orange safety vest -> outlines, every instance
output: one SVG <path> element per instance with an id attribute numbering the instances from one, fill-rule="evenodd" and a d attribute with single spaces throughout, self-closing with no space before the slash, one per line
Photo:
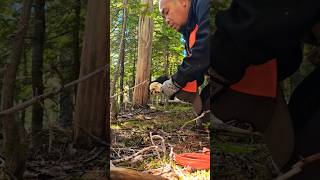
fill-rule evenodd
<path id="1" fill-rule="evenodd" d="M 277 81 L 277 64 L 276 59 L 273 59 L 261 65 L 252 65 L 247 68 L 244 77 L 237 83 L 231 86 L 231 89 L 240 92 L 252 95 L 270 97 L 276 97 Z M 188 82 L 182 90 L 188 92 L 193 92 L 193 93 L 197 92 L 197 84 L 196 80 L 192 81 L 193 82 Z M 189 47 L 192 48 L 195 43 L 196 39 L 196 35 L 198 28 L 197 24 L 195 28 L 191 33 L 189 39 Z"/>
<path id="2" fill-rule="evenodd" d="M 184 88 L 182 88 L 183 91 L 195 93 L 197 92 L 197 83 L 195 79 L 194 81 L 190 82 L 188 82 Z M 196 39 L 196 34 L 198 29 L 198 25 L 197 24 L 195 28 L 191 33 L 189 39 L 189 47 L 192 48 L 195 43 Z M 190 54 L 187 55 L 190 56 Z M 187 53 L 189 53 L 188 51 Z"/>
<path id="3" fill-rule="evenodd" d="M 277 64 L 276 59 L 273 59 L 261 65 L 252 65 L 247 68 L 244 77 L 237 83 L 231 86 L 231 89 L 244 93 L 258 96 L 271 97 L 276 97 L 277 85 Z"/>

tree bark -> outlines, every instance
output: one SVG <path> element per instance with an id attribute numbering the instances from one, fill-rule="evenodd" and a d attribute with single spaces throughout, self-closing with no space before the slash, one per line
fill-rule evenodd
<path id="1" fill-rule="evenodd" d="M 164 75 L 169 76 L 169 54 L 170 56 L 169 51 L 168 43 L 167 41 L 167 46 L 164 48 L 166 48 L 165 51 L 165 58 L 164 71 Z"/>
<path id="2" fill-rule="evenodd" d="M 136 63 L 136 56 L 135 54 L 133 60 L 132 75 L 131 80 L 130 87 L 133 87 L 135 84 L 135 77 Z M 132 102 L 133 102 L 133 90 L 130 90 L 129 93 L 129 101 Z"/>
<path id="3" fill-rule="evenodd" d="M 75 92 L 71 89 L 65 89 L 60 93 L 59 100 L 60 109 L 59 120 L 59 126 L 62 128 L 67 128 L 71 126 L 72 125 L 73 113 L 73 100 L 72 102 L 73 92 Z"/>
<path id="4" fill-rule="evenodd" d="M 108 67 L 106 70 L 98 74 L 87 81 L 80 83 L 78 87 L 74 121 L 74 139 L 76 146 L 80 147 L 91 148 L 94 142 L 92 138 L 94 136 L 103 140 L 109 141 L 108 135 L 109 119 L 109 102 L 107 102 L 107 98 L 109 98 L 109 74 Z M 100 67 L 105 67 L 109 61 L 109 41 L 107 40 L 109 29 L 109 24 L 108 20 L 109 16 L 107 10 L 107 0 L 98 0 L 94 1 L 88 1 L 86 21 L 83 47 L 81 57 L 80 77 L 92 72 Z"/>
<path id="5" fill-rule="evenodd" d="M 79 36 L 80 26 L 80 22 L 81 4 L 81 0 L 74 0 L 74 16 L 75 14 L 74 24 L 72 32 L 73 42 L 73 66 L 74 70 L 73 71 L 74 75 L 73 80 L 74 80 L 78 79 L 80 70 L 80 41 Z M 74 94 L 76 98 L 77 89 L 77 86 L 75 86 L 74 89 Z"/>
<path id="6" fill-rule="evenodd" d="M 119 75 L 118 70 L 119 72 L 120 64 L 120 59 L 119 59 L 114 70 L 113 79 L 112 84 L 111 82 L 110 92 L 110 96 L 113 96 L 115 94 L 116 90 L 117 78 L 118 80 Z M 110 103 L 111 107 L 110 107 L 112 119 L 117 119 L 118 112 L 119 110 L 117 106 L 117 97 L 115 97 L 110 100 L 111 101 Z"/>
<path id="7" fill-rule="evenodd" d="M 120 41 L 119 57 L 118 62 L 114 70 L 112 86 L 111 87 L 111 96 L 115 94 L 116 90 L 116 87 L 119 76 L 120 74 L 120 91 L 123 91 L 123 86 L 124 66 L 125 46 L 125 33 L 126 29 L 127 13 L 127 0 L 123 0 L 123 8 L 122 13 L 123 11 L 122 18 L 122 29 Z M 111 99 L 111 110 L 112 118 L 116 120 L 117 116 L 119 110 L 117 106 L 117 97 L 115 97 Z M 123 96 L 121 93 L 120 98 L 120 108 L 123 102 Z M 119 74 L 119 70 L 120 68 L 120 72 Z"/>
<path id="8" fill-rule="evenodd" d="M 35 16 L 34 31 L 34 37 L 32 55 L 32 81 L 33 97 L 38 95 L 43 94 L 43 88 L 44 90 L 43 82 L 43 78 L 42 80 L 43 74 L 42 70 L 43 68 L 43 54 L 44 50 L 45 30 L 46 27 L 45 22 L 45 13 L 44 8 L 45 4 L 45 0 L 35 0 L 35 5 L 34 12 Z M 42 129 L 43 119 L 43 101 L 41 101 L 33 105 L 32 112 L 32 137 L 33 143 L 37 143 L 39 137 L 39 133 Z"/>
<path id="9" fill-rule="evenodd" d="M 110 89 L 110 96 L 114 95 L 116 91 L 116 88 L 117 80 L 119 76 L 120 60 L 121 59 L 119 59 L 114 70 L 112 83 Z M 117 99 L 115 98 L 111 100 L 111 104 Z M 113 109 L 112 106 L 111 109 Z"/>
<path id="10" fill-rule="evenodd" d="M 127 0 L 123 0 L 123 7 L 122 24 L 122 31 L 120 43 L 120 50 L 119 54 L 120 62 L 120 92 L 124 91 L 124 67 L 125 49 L 126 38 L 125 36 L 126 30 L 127 12 Z M 119 105 L 121 109 L 123 106 L 123 102 L 124 96 L 122 93 L 120 96 L 120 103 Z"/>
<path id="11" fill-rule="evenodd" d="M 4 74 L 3 82 L 2 95 L 1 108 L 2 110 L 7 109 L 13 106 L 14 96 L 14 87 L 17 70 L 21 60 L 24 43 L 24 39 L 26 35 L 28 28 L 32 4 L 32 0 L 23 0 L 22 5 L 22 11 L 20 15 L 20 19 L 18 23 L 18 27 L 16 32 L 12 34 L 11 39 L 11 43 L 10 47 L 11 51 L 10 55 L 9 55 Z M 21 127 L 21 122 L 19 118 L 15 118 L 15 114 L 9 114 L 2 116 L 3 124 L 4 149 L 4 153 L 7 167 L 18 179 L 22 179 L 22 176 L 25 168 L 26 152 L 27 147 L 23 131 Z"/>
<path id="12" fill-rule="evenodd" d="M 136 70 L 137 56 L 137 52 L 136 54 L 138 46 L 137 45 L 139 44 L 135 43 L 134 50 L 135 54 L 134 52 L 133 60 L 132 75 L 131 80 L 130 87 L 134 87 L 135 85 L 135 76 Z M 129 100 L 132 104 L 133 100 L 133 90 L 130 90 L 129 93 Z M 138 34 L 138 27 L 136 30 L 136 34 Z M 135 37 L 137 37 L 136 35 Z"/>
<path id="13" fill-rule="evenodd" d="M 145 81 L 145 80 L 149 81 L 151 64 L 152 41 L 153 24 L 153 20 L 149 17 L 147 15 L 148 12 L 152 12 L 153 8 L 153 4 L 152 0 L 142 0 L 142 4 L 147 6 L 144 6 L 143 12 L 139 19 L 138 52 L 137 71 L 135 79 L 135 84 L 137 85 Z M 148 83 L 145 83 L 140 86 L 134 89 L 133 102 L 134 106 L 147 106 L 148 100 L 149 99 L 148 94 Z"/>
<path id="14" fill-rule="evenodd" d="M 73 66 L 70 68 L 64 69 L 64 77 L 62 81 L 62 84 L 68 83 L 73 81 L 79 78 L 80 64 L 80 50 L 79 46 L 80 42 L 79 38 L 80 24 L 80 22 L 81 0 L 74 0 L 73 3 L 74 17 L 72 29 L 72 56 Z M 76 99 L 77 89 L 77 85 L 75 85 L 74 88 L 70 89 L 65 89 L 62 93 L 61 91 L 59 102 L 60 106 L 59 125 L 59 126 L 63 128 L 67 128 L 71 126 L 72 125 L 74 106 L 74 99 Z M 61 64 L 63 63 L 65 62 L 61 62 Z"/>

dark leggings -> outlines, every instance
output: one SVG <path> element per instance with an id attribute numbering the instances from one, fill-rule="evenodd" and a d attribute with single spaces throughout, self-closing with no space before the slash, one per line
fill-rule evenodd
<path id="1" fill-rule="evenodd" d="M 291 159 L 287 164 L 286 169 L 289 169 L 295 162 L 299 161 L 301 157 L 306 157 L 320 152 L 320 83 L 320 68 L 318 67 L 309 75 L 305 78 L 303 82 L 299 84 L 291 97 L 289 104 L 290 111 L 292 118 L 295 131 L 295 146 L 293 155 Z M 308 166 L 300 173 L 291 179 L 306 179 L 311 180 L 316 179 L 320 179 L 320 163 L 315 163 Z"/>

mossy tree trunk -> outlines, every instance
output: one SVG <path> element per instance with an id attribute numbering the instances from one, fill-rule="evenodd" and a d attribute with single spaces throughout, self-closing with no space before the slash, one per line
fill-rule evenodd
<path id="1" fill-rule="evenodd" d="M 32 4 L 33 0 L 23 0 L 22 5 L 22 10 L 18 24 L 18 27 L 16 32 L 12 34 L 11 39 L 12 37 L 10 48 L 11 52 L 9 56 L 7 61 L 3 79 L 2 97 L 1 106 L 1 110 L 7 109 L 13 107 L 14 97 L 15 83 L 17 71 L 19 65 L 21 60 L 24 44 L 24 40 L 27 33 L 29 22 Z M 25 137 L 21 123 L 21 119 L 16 117 L 14 113 L 8 114 L 1 117 L 3 124 L 4 151 L 4 153 L 7 168 L 19 179 L 22 179 L 22 176 L 25 169 L 26 151 L 27 147 L 25 141 Z"/>
<path id="2" fill-rule="evenodd" d="M 102 140 L 109 141 L 107 136 L 109 132 L 107 132 L 109 123 L 107 123 L 109 119 L 109 102 L 106 101 L 109 96 L 109 71 L 104 69 L 104 70 L 93 77 L 79 84 L 78 88 L 74 121 L 74 139 L 76 146 L 81 147 L 90 148 L 94 142 L 92 137 L 100 138 Z M 107 0 L 98 0 L 94 1 L 88 1 L 86 20 L 83 45 L 81 59 L 80 78 L 96 70 L 96 69 L 105 67 L 109 61 L 107 54 L 109 53 L 109 43 L 107 34 L 109 25 L 108 19 L 107 4 Z"/>

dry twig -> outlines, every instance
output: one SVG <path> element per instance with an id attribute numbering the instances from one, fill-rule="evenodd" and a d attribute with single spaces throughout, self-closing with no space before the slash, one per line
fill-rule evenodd
<path id="1" fill-rule="evenodd" d="M 99 150 L 90 158 L 83 161 L 83 163 L 86 163 L 91 161 L 95 159 L 103 152 L 104 152 L 105 148 L 100 148 L 100 150 Z"/>
<path id="2" fill-rule="evenodd" d="M 202 114 L 195 118 L 185 123 L 180 129 L 180 131 L 183 130 L 183 129 L 186 125 L 199 119 L 203 117 L 205 114 L 210 113 L 210 110 L 203 112 Z"/>
<path id="3" fill-rule="evenodd" d="M 285 173 L 280 176 L 279 176 L 274 180 L 285 180 L 295 175 L 296 174 L 300 173 L 303 169 L 302 168 L 308 164 L 312 163 L 316 161 L 320 161 L 320 153 L 316 153 L 301 160 L 292 166 L 292 169 Z"/>
<path id="4" fill-rule="evenodd" d="M 248 135 L 262 136 L 261 135 L 259 132 L 253 132 L 243 129 L 226 124 L 222 121 L 215 117 L 213 116 L 215 115 L 210 114 L 211 123 L 211 127 L 213 130 L 220 131 L 226 131 L 232 133 Z"/>
<path id="5" fill-rule="evenodd" d="M 153 138 L 160 138 L 162 141 L 162 150 L 164 154 L 164 158 L 166 155 L 166 151 L 165 142 L 163 137 L 159 135 L 152 135 L 152 132 L 150 132 L 150 139 L 153 145 L 156 146 L 153 140 Z M 157 154 L 159 159 L 161 159 L 160 154 L 156 148 Z"/>
<path id="6" fill-rule="evenodd" d="M 119 163 L 125 161 L 127 161 L 145 152 L 146 151 L 150 150 L 151 149 L 158 148 L 158 146 L 151 146 L 149 147 L 143 148 L 143 149 L 134 154 L 130 156 L 127 156 L 121 159 L 112 160 L 113 165 L 114 164 Z"/>
<path id="7" fill-rule="evenodd" d="M 132 89 L 134 89 L 138 87 L 139 86 L 140 86 L 145 83 L 149 81 L 147 80 L 144 81 L 128 89 L 118 93 L 111 96 L 110 95 L 110 99 L 114 98 Z"/>

